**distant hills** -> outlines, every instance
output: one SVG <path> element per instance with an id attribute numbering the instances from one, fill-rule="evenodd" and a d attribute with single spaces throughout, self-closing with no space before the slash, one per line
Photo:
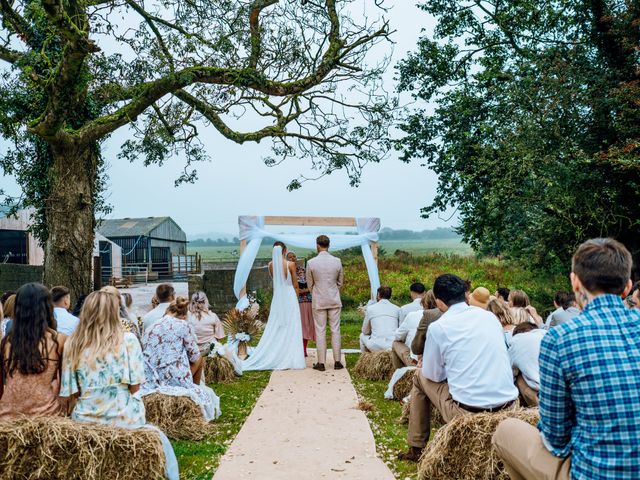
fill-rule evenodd
<path id="1" fill-rule="evenodd" d="M 396 230 L 389 228 L 383 228 L 379 235 L 380 241 L 393 241 L 430 240 L 453 239 L 460 238 L 460 235 L 451 228 L 439 228 L 432 230 L 415 231 L 402 229 Z M 233 237 L 223 234 L 202 234 L 197 238 L 191 239 L 189 243 L 190 247 L 221 246 L 235 246 L 239 245 L 239 238 Z"/>

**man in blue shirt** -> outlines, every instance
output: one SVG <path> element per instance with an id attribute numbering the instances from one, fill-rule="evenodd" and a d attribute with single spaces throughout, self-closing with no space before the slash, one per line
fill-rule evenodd
<path id="1" fill-rule="evenodd" d="M 632 286 L 630 278 L 632 263 L 631 255 L 623 245 L 613 239 L 594 239 L 581 244 L 573 258 L 571 281 L 578 303 L 584 309 L 582 314 L 550 330 L 541 343 L 540 358 L 540 422 L 537 429 L 517 419 L 504 420 L 499 426 L 493 438 L 494 445 L 512 479 L 555 479 L 590 480 L 611 479 L 620 480 L 640 478 L 640 311 L 625 308 L 623 301 Z"/>

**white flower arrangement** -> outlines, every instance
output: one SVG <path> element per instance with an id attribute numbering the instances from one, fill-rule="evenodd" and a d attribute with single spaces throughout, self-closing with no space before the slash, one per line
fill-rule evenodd
<path id="1" fill-rule="evenodd" d="M 251 336 L 248 334 L 244 332 L 239 332 L 235 334 L 235 339 L 241 342 L 248 342 L 251 340 Z"/>
<path id="2" fill-rule="evenodd" d="M 210 346 L 210 351 L 208 356 L 211 358 L 218 356 L 223 357 L 226 351 L 226 348 L 224 344 L 217 342 L 213 342 Z"/>

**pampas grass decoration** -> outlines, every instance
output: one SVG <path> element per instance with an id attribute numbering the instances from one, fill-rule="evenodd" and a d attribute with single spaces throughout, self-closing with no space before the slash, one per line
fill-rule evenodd
<path id="1" fill-rule="evenodd" d="M 204 372 L 204 378 L 207 383 L 226 384 L 233 383 L 236 379 L 236 374 L 232 363 L 225 357 L 215 354 L 217 355 L 205 357 Z"/>
<path id="2" fill-rule="evenodd" d="M 250 338 L 252 342 L 258 342 L 264 328 L 264 324 L 260 320 L 256 319 L 253 313 L 248 309 L 243 311 L 233 308 L 225 316 L 223 323 L 225 332 L 235 340 L 237 334 L 247 334 Z"/>
<path id="3" fill-rule="evenodd" d="M 27 479 L 63 479 L 67 480 L 98 479 L 136 480 L 141 478 L 155 480 L 165 479 L 165 457 L 158 432 L 148 429 L 127 429 L 98 424 L 77 422 L 66 418 L 56 417 L 24 417 L 13 421 L 0 421 L 0 480 Z"/>
<path id="4" fill-rule="evenodd" d="M 462 479 L 493 480 L 505 480 L 509 478 L 502 463 L 492 448 L 491 439 L 499 423 L 503 420 L 510 417 L 522 419 L 533 426 L 539 421 L 538 409 L 508 409 L 494 413 L 483 413 L 462 415 L 456 418 L 438 430 L 433 439 L 427 446 L 421 459 L 418 474 L 419 480 L 439 480 Z"/>
<path id="5" fill-rule="evenodd" d="M 354 375 L 367 380 L 378 381 L 382 380 L 389 381 L 394 371 L 390 350 L 385 350 L 385 351 L 361 353 L 359 358 L 353 370 Z"/>
<path id="6" fill-rule="evenodd" d="M 214 424 L 205 422 L 201 409 L 195 402 L 188 397 L 180 396 L 173 396 L 154 393 L 143 397 L 146 413 L 146 419 L 148 423 L 156 426 L 166 434 L 171 440 L 185 440 L 200 441 L 211 435 L 215 428 Z"/>

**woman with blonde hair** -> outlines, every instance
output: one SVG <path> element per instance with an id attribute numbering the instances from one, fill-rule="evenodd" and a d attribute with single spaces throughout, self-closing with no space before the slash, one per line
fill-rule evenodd
<path id="1" fill-rule="evenodd" d="M 506 302 L 498 298 L 492 298 L 487 305 L 487 310 L 494 314 L 497 317 L 501 324 L 503 329 L 507 345 L 510 345 L 513 330 L 516 326 L 516 322 L 513 315 L 513 311 Z"/>
<path id="2" fill-rule="evenodd" d="M 124 331 L 132 333 L 141 341 L 140 332 L 137 319 L 135 316 L 132 317 L 127 308 L 124 298 L 116 287 L 112 286 L 105 286 L 99 291 L 108 293 L 114 296 L 118 301 L 118 314 Z"/>
<path id="3" fill-rule="evenodd" d="M 516 317 L 517 323 L 522 323 L 526 313 L 528 317 L 528 321 L 536 324 L 541 327 L 544 323 L 542 317 L 538 314 L 536 309 L 531 304 L 528 296 L 523 290 L 512 290 L 509 295 L 509 306 L 511 307 L 514 317 Z"/>
<path id="4" fill-rule="evenodd" d="M 214 343 L 225 338 L 224 328 L 218 316 L 210 310 L 209 300 L 203 291 L 198 291 L 192 295 L 189 305 L 188 321 L 193 327 L 200 352 L 204 354 L 208 351 L 210 346 Z"/>
<path id="5" fill-rule="evenodd" d="M 68 340 L 63 362 L 61 396 L 66 397 L 74 396 L 78 397 L 72 416 L 74 420 L 102 423 L 125 427 L 137 427 L 145 424 L 145 413 L 142 401 L 133 396 L 145 381 L 143 357 L 139 342 L 133 333 L 124 331 L 120 320 L 119 309 L 119 299 L 111 293 L 104 291 L 90 293 L 81 310 L 79 327 Z"/>
<path id="6" fill-rule="evenodd" d="M 201 407 L 205 421 L 216 419 L 220 414 L 220 400 L 211 388 L 200 384 L 204 362 L 197 345 L 196 337 L 193 326 L 187 322 L 189 302 L 186 297 L 178 297 L 168 307 L 165 316 L 153 324 L 144 334 L 143 342 L 145 371 L 147 375 L 147 383 L 144 387 L 142 394 L 161 393 L 178 396 L 188 396 Z"/>
<path id="7" fill-rule="evenodd" d="M 155 427 L 146 424 L 144 404 L 139 396 L 134 395 L 145 381 L 142 350 L 139 342 L 133 333 L 124 331 L 119 315 L 120 305 L 119 298 L 107 291 L 98 291 L 90 294 L 85 301 L 80 314 L 80 321 L 76 330 L 69 339 L 64 353 L 60 396 L 78 398 L 71 416 L 74 420 L 112 425 L 123 428 L 150 428 L 158 432 L 162 441 L 165 457 L 167 478 L 177 480 L 179 476 L 177 461 L 170 442 L 164 434 Z"/>
<path id="8" fill-rule="evenodd" d="M 0 326 L 0 330 L 1 336 L 6 335 L 12 321 L 14 314 L 14 310 L 16 298 L 16 294 L 13 294 L 8 297 L 4 303 L 3 308 L 3 315 L 1 319 Z"/>

